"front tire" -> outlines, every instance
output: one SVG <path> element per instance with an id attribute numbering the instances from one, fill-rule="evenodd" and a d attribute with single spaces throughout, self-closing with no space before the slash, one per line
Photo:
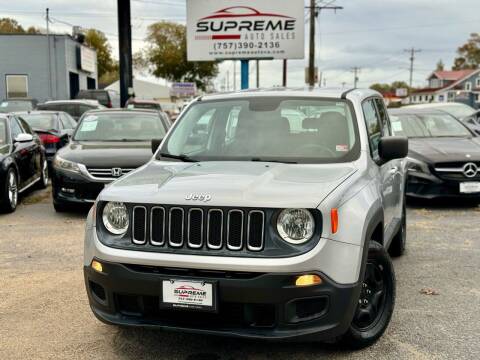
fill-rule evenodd
<path id="1" fill-rule="evenodd" d="M 395 277 L 393 265 L 387 252 L 382 245 L 372 240 L 369 244 L 369 249 L 367 262 L 363 279 L 361 292 L 357 306 L 351 325 L 340 341 L 349 348 L 358 349 L 363 348 L 372 344 L 380 338 L 386 329 L 390 321 L 394 309 L 396 288 L 395 281 Z"/>
<path id="2" fill-rule="evenodd" d="M 0 207 L 2 211 L 6 213 L 10 213 L 15 211 L 18 203 L 18 178 L 16 173 L 14 169 L 10 168 L 7 172 L 7 174 L 4 189 L 3 187 L 2 192 L 0 195 Z"/>
<path id="3" fill-rule="evenodd" d="M 44 159 L 41 171 L 41 177 L 39 182 L 38 183 L 37 188 L 39 189 L 43 189 L 47 188 L 49 179 L 48 164 L 46 159 Z"/>

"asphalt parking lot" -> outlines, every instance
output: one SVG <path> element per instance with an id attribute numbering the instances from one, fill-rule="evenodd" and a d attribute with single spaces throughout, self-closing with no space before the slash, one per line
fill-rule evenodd
<path id="1" fill-rule="evenodd" d="M 84 212 L 58 215 L 53 209 L 48 191 L 32 193 L 23 200 L 16 213 L 0 216 L 0 359 L 187 359 L 192 360 L 215 359 L 316 359 L 321 358 L 374 359 L 480 359 L 480 238 L 479 231 L 480 207 L 467 207 L 460 204 L 413 204 L 408 211 L 408 242 L 406 256 L 394 261 L 397 278 L 397 304 L 392 321 L 386 333 L 376 345 L 361 351 L 349 352 L 331 345 L 311 344 L 267 343 L 145 330 L 117 328 L 100 323 L 90 312 L 83 282 L 82 265 Z"/>

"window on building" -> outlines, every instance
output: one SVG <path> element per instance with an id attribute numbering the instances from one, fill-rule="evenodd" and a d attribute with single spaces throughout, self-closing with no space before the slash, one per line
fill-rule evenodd
<path id="1" fill-rule="evenodd" d="M 28 97 L 28 75 L 6 75 L 7 98 L 24 98 Z"/>
<path id="2" fill-rule="evenodd" d="M 470 82 L 466 82 L 465 85 L 465 90 L 467 91 L 471 91 L 472 87 L 472 83 Z"/>
<path id="3" fill-rule="evenodd" d="M 480 88 L 480 77 L 476 79 L 476 88 Z"/>

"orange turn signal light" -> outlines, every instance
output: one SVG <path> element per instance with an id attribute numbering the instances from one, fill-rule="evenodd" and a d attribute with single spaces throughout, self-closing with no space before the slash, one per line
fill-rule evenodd
<path id="1" fill-rule="evenodd" d="M 98 272 L 102 273 L 103 271 L 103 267 L 101 263 L 95 260 L 93 260 L 91 264 L 92 269 L 93 269 Z"/>
<path id="2" fill-rule="evenodd" d="M 302 275 L 297 277 L 295 284 L 297 286 L 308 286 L 317 285 L 322 283 L 322 279 L 317 275 L 313 274 L 309 274 L 307 275 Z"/>
<path id="3" fill-rule="evenodd" d="M 332 208 L 331 211 L 331 230 L 332 234 L 335 234 L 338 230 L 338 209 L 336 208 Z"/>

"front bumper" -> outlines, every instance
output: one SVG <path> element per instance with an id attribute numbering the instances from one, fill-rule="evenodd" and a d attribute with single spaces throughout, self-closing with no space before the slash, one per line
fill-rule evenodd
<path id="1" fill-rule="evenodd" d="M 339 285 L 319 272 L 324 282 L 319 285 L 304 287 L 295 287 L 294 283 L 297 273 L 249 273 L 245 272 L 190 270 L 186 269 L 132 265 L 101 261 L 103 265 L 103 273 L 98 273 L 89 266 L 84 266 L 84 277 L 91 308 L 96 317 L 107 323 L 122 325 L 150 327 L 198 333 L 265 339 L 322 340 L 332 338 L 342 334 L 348 329 L 358 301 L 360 290 L 359 284 Z M 180 310 L 166 310 L 160 308 L 162 281 L 171 279 L 206 280 L 216 282 L 218 298 L 218 312 L 214 313 Z"/>
<path id="2" fill-rule="evenodd" d="M 105 182 L 99 182 L 93 181 L 79 174 L 61 171 L 55 168 L 52 172 L 52 183 L 53 201 L 57 204 L 92 204 L 98 196 L 105 186 Z"/>
<path id="3" fill-rule="evenodd" d="M 455 198 L 476 199 L 480 199 L 480 193 L 474 193 L 468 194 L 460 193 L 460 181 L 449 181 L 443 180 L 433 175 L 426 176 L 409 174 L 407 185 L 406 195 L 410 197 L 427 199 L 444 198 Z"/>

